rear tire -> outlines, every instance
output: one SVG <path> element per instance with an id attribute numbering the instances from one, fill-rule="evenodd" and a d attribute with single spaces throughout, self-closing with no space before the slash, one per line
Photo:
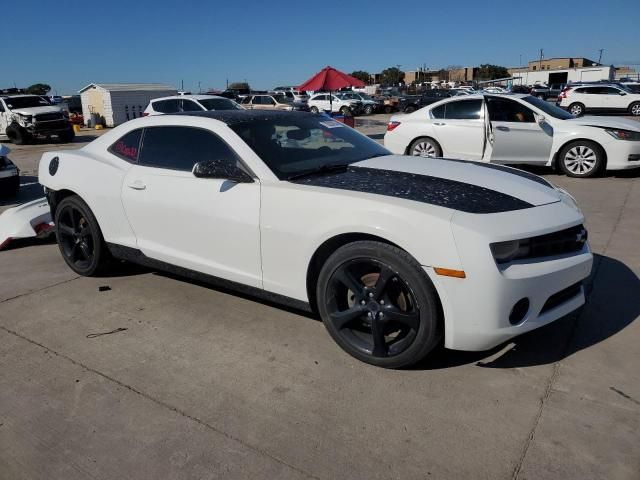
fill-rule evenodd
<path id="1" fill-rule="evenodd" d="M 408 105 L 404 110 L 405 113 L 412 113 L 416 111 L 416 107 L 412 105 Z"/>
<path id="2" fill-rule="evenodd" d="M 315 114 L 319 113 L 319 109 L 315 106 L 311 106 L 310 108 L 310 112 Z"/>
<path id="3" fill-rule="evenodd" d="M 58 245 L 64 260 L 73 271 L 83 276 L 98 276 L 106 272 L 111 262 L 111 257 L 103 237 L 98 223 L 90 208 L 80 197 L 73 195 L 63 199 L 56 207 L 55 217 L 56 233 Z"/>
<path id="4" fill-rule="evenodd" d="M 412 142 L 409 148 L 408 154 L 414 156 L 418 156 L 430 158 L 437 158 L 442 157 L 442 150 L 438 143 L 433 139 L 429 137 L 420 137 Z"/>
<path id="5" fill-rule="evenodd" d="M 605 153 L 603 148 L 598 144 L 594 142 L 586 140 L 577 140 L 564 146 L 559 153 L 558 158 L 558 164 L 560 168 L 567 176 L 579 178 L 588 178 L 596 176 L 602 171 L 605 166 Z"/>
<path id="6" fill-rule="evenodd" d="M 346 106 L 345 106 L 340 109 L 340 113 L 344 116 L 352 116 L 352 112 L 350 108 Z"/>
<path id="7" fill-rule="evenodd" d="M 366 115 L 370 115 L 372 114 L 374 110 L 372 105 L 366 105 L 364 109 L 364 114 Z"/>
<path id="8" fill-rule="evenodd" d="M 568 110 L 570 113 L 576 117 L 582 116 L 583 115 L 585 111 L 585 106 L 581 103 L 577 102 L 569 105 Z"/>
<path id="9" fill-rule="evenodd" d="M 629 107 L 629 113 L 633 116 L 640 116 L 640 102 L 633 102 Z"/>
<path id="10" fill-rule="evenodd" d="M 364 362 L 386 368 L 402 368 L 419 362 L 437 345 L 441 337 L 441 309 L 435 288 L 421 266 L 406 252 L 394 246 L 374 241 L 358 241 L 339 248 L 327 259 L 320 272 L 317 288 L 318 310 L 328 332 L 340 347 L 352 356 Z"/>

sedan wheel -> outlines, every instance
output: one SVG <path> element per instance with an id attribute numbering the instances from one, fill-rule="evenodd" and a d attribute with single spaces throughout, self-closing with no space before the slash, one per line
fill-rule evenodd
<path id="1" fill-rule="evenodd" d="M 560 167 L 568 176 L 577 177 L 591 177 L 596 175 L 600 170 L 604 164 L 604 152 L 600 146 L 593 142 L 583 141 L 579 141 L 564 147 L 560 154 Z"/>
<path id="2" fill-rule="evenodd" d="M 631 105 L 629 109 L 631 115 L 636 116 L 640 116 L 640 102 L 636 102 Z"/>
<path id="3" fill-rule="evenodd" d="M 366 241 L 353 243 L 341 248 L 332 255 L 323 268 L 319 279 L 318 292 L 318 306 L 325 326 L 336 342 L 348 353 L 365 362 L 389 368 L 397 368 L 417 362 L 433 348 L 438 341 L 437 328 L 438 311 L 435 307 L 437 303 L 429 280 L 419 266 L 405 252 L 389 245 Z"/>
<path id="4" fill-rule="evenodd" d="M 80 275 L 89 276 L 95 275 L 104 268 L 109 255 L 97 222 L 87 205 L 77 197 L 73 196 L 64 199 L 57 207 L 55 217 L 56 231 L 59 248 L 64 259 L 71 269 Z"/>
<path id="5" fill-rule="evenodd" d="M 584 112 L 585 108 L 582 104 L 578 103 L 573 103 L 575 104 L 571 104 L 569 108 L 569 112 L 573 115 L 577 117 L 582 115 Z"/>
<path id="6" fill-rule="evenodd" d="M 411 155 L 416 156 L 426 157 L 433 158 L 443 156 L 439 146 L 432 139 L 426 138 L 420 138 L 413 142 L 410 148 Z"/>
<path id="7" fill-rule="evenodd" d="M 311 108 L 310 106 L 310 112 L 313 113 L 317 114 L 319 111 L 319 110 L 316 106 L 312 106 Z"/>

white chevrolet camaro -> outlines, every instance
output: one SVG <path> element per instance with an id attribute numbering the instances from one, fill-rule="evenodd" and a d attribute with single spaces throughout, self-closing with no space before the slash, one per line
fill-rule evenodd
<path id="1" fill-rule="evenodd" d="M 536 97 L 521 94 L 503 95 L 484 94 L 448 99 L 431 105 L 408 115 L 400 115 L 391 117 L 384 140 L 385 145 L 392 153 L 431 157 L 457 158 L 489 163 L 508 164 L 527 164 L 559 167 L 565 174 L 575 177 L 592 177 L 606 170 L 640 168 L 640 122 L 619 117 L 603 117 L 589 116 L 577 118 L 558 107 Z"/>
<path id="2" fill-rule="evenodd" d="M 573 198 L 538 176 L 506 167 L 394 155 L 364 135 L 325 116 L 299 112 L 229 111 L 156 116 L 132 120 L 112 130 L 79 150 L 44 153 L 38 170 L 56 223 L 60 252 L 72 270 L 84 276 L 104 273 L 114 258 L 205 280 L 318 313 L 332 337 L 346 352 L 363 361 L 383 367 L 402 367 L 419 361 L 441 341 L 450 349 L 483 350 L 558 319 L 585 303 L 582 281 L 590 274 L 592 262 L 582 215 Z"/>

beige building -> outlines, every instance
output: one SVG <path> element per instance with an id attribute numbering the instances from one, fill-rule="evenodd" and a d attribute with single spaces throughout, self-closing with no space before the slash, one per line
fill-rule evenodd
<path id="1" fill-rule="evenodd" d="M 532 60 L 528 62 L 528 71 L 555 70 L 590 67 L 598 65 L 597 62 L 591 60 L 583 57 L 559 57 L 557 58 L 552 58 L 539 60 Z"/>
<path id="2" fill-rule="evenodd" d="M 79 91 L 81 99 L 83 115 L 86 123 L 90 119 L 92 114 L 98 116 L 105 125 L 111 127 L 121 124 L 131 119 L 140 117 L 151 99 L 166 96 L 177 95 L 177 90 L 174 86 L 160 84 L 126 83 L 91 83 Z"/>

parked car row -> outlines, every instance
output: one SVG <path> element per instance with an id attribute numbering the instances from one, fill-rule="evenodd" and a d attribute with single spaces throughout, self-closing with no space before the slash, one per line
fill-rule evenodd
<path id="1" fill-rule="evenodd" d="M 607 112 L 614 112 L 623 113 L 635 116 L 640 116 L 640 92 L 636 93 L 620 84 L 573 84 L 565 87 L 558 97 L 557 105 L 568 110 L 573 116 L 580 116 L 586 113 Z"/>

